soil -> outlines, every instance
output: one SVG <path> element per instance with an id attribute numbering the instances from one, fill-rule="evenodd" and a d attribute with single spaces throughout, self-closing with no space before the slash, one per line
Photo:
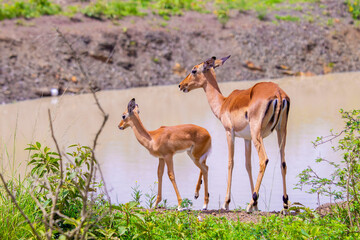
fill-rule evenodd
<path id="1" fill-rule="evenodd" d="M 197 215 L 200 222 L 205 218 L 211 215 L 217 217 L 235 221 L 248 222 L 258 223 L 262 217 L 268 217 L 272 215 L 284 216 L 282 212 L 276 211 L 269 212 L 257 211 L 248 214 L 245 210 L 226 210 L 220 209 L 218 210 L 212 210 L 194 211 L 193 213 Z M 326 203 L 321 205 L 314 210 L 319 216 L 323 217 L 328 214 L 331 214 L 333 208 L 335 204 Z M 176 210 L 167 210 L 160 208 L 155 210 L 161 213 L 165 211 L 178 211 Z M 286 214 L 296 215 L 300 212 L 291 211 Z"/>
<path id="2" fill-rule="evenodd" d="M 230 12 L 230 19 L 224 26 L 219 22 L 214 14 L 203 14 L 195 12 L 187 12 L 182 16 L 174 16 L 168 21 L 150 13 L 147 17 L 127 17 L 117 21 L 92 19 L 79 14 L 72 17 L 58 16 L 47 16 L 28 20 L 24 19 L 6 20 L 0 22 L 0 103 L 6 103 L 48 96 L 52 87 L 69 95 L 89 92 L 89 81 L 94 90 L 123 89 L 133 87 L 172 84 L 177 84 L 187 75 L 193 66 L 213 56 L 221 57 L 232 55 L 223 67 L 217 70 L 218 81 L 237 81 L 266 78 L 278 78 L 288 75 L 315 75 L 333 72 L 356 71 L 360 69 L 360 32 L 357 21 L 352 19 L 343 1 L 333 0 L 323 0 L 316 3 L 301 4 L 298 8 L 284 5 L 276 10 L 267 12 L 264 20 L 260 20 L 256 11 L 239 12 L 234 10 Z M 301 20 L 296 22 L 276 20 L 276 15 L 289 16 L 298 16 Z M 75 50 L 76 57 L 56 30 L 58 28 Z M 76 3 L 81 1 L 61 0 L 62 4 Z M 82 63 L 83 71 L 79 67 L 77 59 Z"/>

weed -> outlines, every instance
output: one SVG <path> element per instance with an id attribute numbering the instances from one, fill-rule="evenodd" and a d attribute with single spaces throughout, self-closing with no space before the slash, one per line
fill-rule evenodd
<path id="1" fill-rule="evenodd" d="M 92 18 L 99 19 L 106 18 L 115 19 L 119 19 L 126 16 L 142 16 L 146 15 L 145 13 L 140 11 L 139 8 L 138 2 L 134 0 L 128 1 L 114 1 L 116 0 L 110 1 L 98 0 L 94 3 L 89 4 L 83 11 L 82 11 L 84 15 Z"/>
<path id="2" fill-rule="evenodd" d="M 153 62 L 158 64 L 159 62 L 160 64 L 160 59 L 156 57 L 155 56 L 152 60 Z"/>
<path id="3" fill-rule="evenodd" d="M 348 10 L 352 15 L 353 19 L 360 19 L 360 0 L 347 0 Z"/>
<path id="4" fill-rule="evenodd" d="M 72 17 L 78 13 L 79 11 L 79 7 L 74 5 L 75 6 L 68 6 L 66 10 L 62 13 L 63 15 L 71 18 Z"/>
<path id="5" fill-rule="evenodd" d="M 145 203 L 148 208 L 152 208 L 153 207 L 156 200 L 157 195 L 157 191 L 155 190 L 157 183 L 155 182 L 151 187 L 151 185 L 149 186 L 150 190 L 150 193 L 146 193 L 145 195 L 146 203 Z"/>
<path id="6" fill-rule="evenodd" d="M 131 187 L 132 191 L 131 196 L 132 197 L 132 201 L 137 202 L 139 204 L 141 203 L 141 199 L 140 201 L 142 195 L 142 191 L 140 189 L 140 184 L 139 186 L 137 182 L 136 182 L 134 187 Z"/>
<path id="7" fill-rule="evenodd" d="M 267 7 L 263 5 L 260 5 L 255 8 L 257 14 L 257 18 L 262 21 L 266 20 L 267 14 Z"/>
<path id="8" fill-rule="evenodd" d="M 289 15 L 284 16 L 276 15 L 275 16 L 275 17 L 277 20 L 286 21 L 296 22 L 300 20 L 300 18 L 298 17 L 293 16 Z"/>
<path id="9" fill-rule="evenodd" d="M 330 17 L 327 21 L 327 26 L 332 27 L 334 24 L 334 20 L 331 18 Z"/>
<path id="10" fill-rule="evenodd" d="M 180 207 L 181 205 L 181 208 L 189 210 L 193 204 L 192 201 L 187 198 L 184 198 L 182 201 Z"/>
<path id="11" fill-rule="evenodd" d="M 314 17 L 311 15 L 307 15 L 303 16 L 304 19 L 310 23 L 313 23 L 314 21 Z"/>

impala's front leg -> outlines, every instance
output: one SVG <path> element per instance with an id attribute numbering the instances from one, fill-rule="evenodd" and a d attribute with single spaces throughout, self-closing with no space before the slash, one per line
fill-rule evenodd
<path id="1" fill-rule="evenodd" d="M 158 190 L 157 199 L 155 204 L 155 208 L 156 208 L 162 199 L 162 179 L 164 171 L 165 162 L 163 158 L 159 158 L 158 173 L 157 171 L 158 177 Z"/>
<path id="2" fill-rule="evenodd" d="M 182 200 L 179 192 L 177 186 L 175 179 L 175 176 L 173 166 L 173 160 L 172 156 L 168 156 L 166 157 L 165 158 L 165 162 L 167 166 L 168 174 L 169 178 L 172 183 L 177 196 L 178 204 L 178 208 L 180 211 L 181 207 Z"/>
<path id="3" fill-rule="evenodd" d="M 234 135 L 233 131 L 227 131 L 226 133 L 227 137 L 228 147 L 228 174 L 227 191 L 225 201 L 223 205 L 223 209 L 228 210 L 229 208 L 229 204 L 231 200 L 231 189 L 232 179 L 232 175 L 234 164 L 234 159 L 233 161 L 234 153 Z"/>

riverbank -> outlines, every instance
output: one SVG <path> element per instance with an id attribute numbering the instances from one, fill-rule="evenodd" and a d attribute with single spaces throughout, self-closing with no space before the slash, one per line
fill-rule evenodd
<path id="1" fill-rule="evenodd" d="M 229 20 L 223 25 L 213 13 L 186 12 L 181 16 L 173 16 L 166 20 L 162 17 L 151 13 L 142 17 L 129 16 L 119 20 L 96 19 L 77 14 L 71 17 L 61 16 L 45 16 L 29 20 L 23 19 L 4 20 L 0 22 L 0 103 L 8 103 L 41 97 L 49 94 L 51 88 L 58 89 L 60 93 L 77 94 L 89 92 L 88 85 L 90 80 L 95 90 L 121 89 L 134 87 L 173 84 L 179 83 L 188 73 L 193 66 L 212 56 L 222 57 L 231 54 L 232 56 L 222 68 L 217 71 L 219 81 L 237 81 L 300 75 L 306 76 L 360 70 L 360 33 L 358 21 L 354 21 L 348 10 L 348 6 L 341 1 L 329 0 L 289 5 L 284 4 L 275 9 L 267 10 L 262 18 L 256 10 L 239 11 L 235 10 L 229 11 Z M 71 51 L 55 28 L 60 30 L 72 45 L 80 58 L 89 79 L 85 79 Z"/>

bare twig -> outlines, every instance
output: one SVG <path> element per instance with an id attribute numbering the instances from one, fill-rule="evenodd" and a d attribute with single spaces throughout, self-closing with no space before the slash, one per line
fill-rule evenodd
<path id="1" fill-rule="evenodd" d="M 48 114 L 50 127 L 52 138 L 56 146 L 57 152 L 58 150 L 60 165 L 60 182 L 56 188 L 55 192 L 56 193 L 52 194 L 52 205 L 49 218 L 49 225 L 50 229 L 49 236 L 52 237 L 52 231 L 54 223 L 55 211 L 60 191 L 61 186 L 62 188 L 63 182 L 63 172 L 64 174 L 63 167 L 63 162 L 59 146 L 54 133 L 51 115 L 50 109 L 48 109 Z"/>
<path id="2" fill-rule="evenodd" d="M 81 58 L 79 57 L 77 53 L 72 46 L 72 44 L 68 41 L 64 35 L 59 29 L 60 28 L 56 28 L 56 30 L 59 35 L 67 46 L 68 46 L 71 51 L 71 55 L 73 56 L 79 67 L 82 74 L 85 79 L 89 84 L 89 88 L 93 96 L 98 107 L 105 119 L 105 116 L 107 116 L 108 116 L 108 113 L 107 115 L 99 102 L 98 97 L 97 99 L 96 93 L 93 87 L 93 81 L 90 80 L 87 73 L 86 73 L 81 62 Z M 95 146 L 94 144 L 93 149 L 96 147 L 96 142 L 94 142 Z M 107 60 L 107 63 L 111 56 L 111 55 L 110 55 Z M 105 122 L 107 121 L 107 117 L 106 118 L 106 120 L 104 120 Z M 100 131 L 101 132 L 102 128 Z"/>
<path id="3" fill-rule="evenodd" d="M 96 147 L 98 139 L 105 126 L 107 121 L 109 117 L 105 112 L 99 101 L 93 86 L 93 82 L 89 78 L 81 62 L 81 58 L 80 58 L 70 42 L 66 38 L 62 32 L 57 27 L 56 29 L 58 34 L 64 42 L 69 48 L 73 57 L 78 65 L 81 72 L 86 81 L 88 82 L 90 90 L 97 106 L 101 113 L 102 113 L 103 119 L 102 123 L 94 138 L 92 149 L 92 159 L 90 167 L 90 173 L 88 178 L 86 184 L 85 190 L 83 194 L 81 194 L 83 199 L 83 206 L 81 214 L 82 216 L 82 220 L 78 228 L 81 229 L 85 222 L 87 218 L 87 207 L 88 195 L 90 188 L 91 183 L 94 176 L 95 167 L 94 164 L 97 164 L 97 169 L 100 173 L 102 181 L 105 182 L 99 163 L 96 161 L 95 152 Z M 109 207 L 110 205 L 109 211 L 111 211 L 111 200 L 109 195 L 105 183 L 104 185 L 104 190 L 109 202 Z M 106 62 L 107 63 L 112 56 L 115 50 L 115 46 L 113 50 L 110 54 Z M 88 224 L 85 228 L 88 230 L 94 224 Z M 80 239 L 84 239 L 85 235 L 87 231 L 86 231 L 84 231 Z M 105 215 L 98 217 L 96 222 L 97 222 Z M 79 238 L 78 232 L 75 236 L 75 238 Z"/>
<path id="4" fill-rule="evenodd" d="M 340 133 L 336 134 L 332 134 L 324 137 L 323 136 L 321 140 L 314 142 L 313 143 L 314 147 L 316 147 L 325 143 L 330 142 L 344 133 L 347 129 L 342 130 Z"/>

